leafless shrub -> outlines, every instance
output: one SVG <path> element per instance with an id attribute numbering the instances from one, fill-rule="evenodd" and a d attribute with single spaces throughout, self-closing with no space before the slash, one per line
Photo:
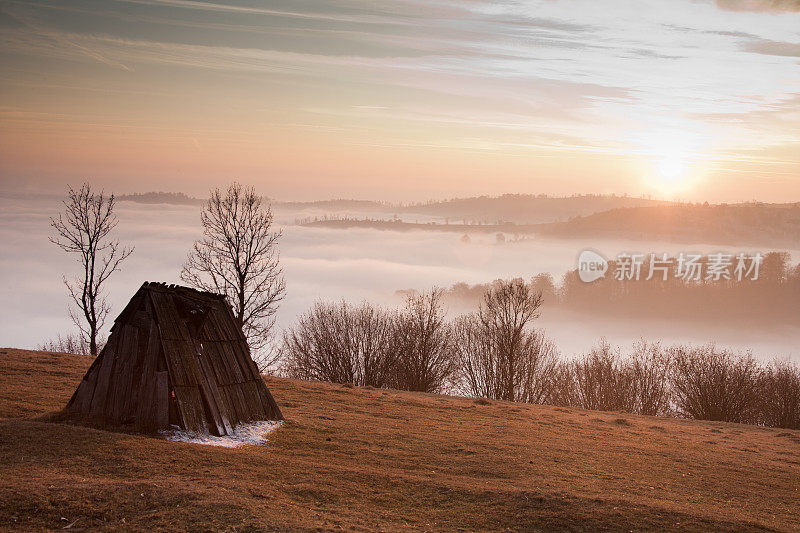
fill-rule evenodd
<path id="1" fill-rule="evenodd" d="M 406 307 L 398 314 L 394 325 L 398 351 L 392 378 L 392 386 L 399 389 L 429 392 L 441 392 L 453 372 L 454 364 L 450 349 L 451 341 L 451 332 L 441 305 L 442 289 L 435 288 L 426 293 L 407 295 Z"/>
<path id="2" fill-rule="evenodd" d="M 486 292 L 479 311 L 459 318 L 454 325 L 454 351 L 459 370 L 461 390 L 469 395 L 504 400 L 540 403 L 547 398 L 551 380 L 555 372 L 557 360 L 557 354 L 553 345 L 541 333 L 529 327 L 532 320 L 539 316 L 538 311 L 542 301 L 540 293 L 534 291 L 521 280 L 494 282 Z"/>
<path id="3" fill-rule="evenodd" d="M 545 397 L 541 403 L 550 405 L 567 407 L 572 406 L 579 406 L 573 367 L 572 363 L 559 360 L 555 365 L 550 379 L 548 388 Z"/>
<path id="4" fill-rule="evenodd" d="M 572 361 L 560 360 L 557 351 L 541 332 L 530 327 L 541 305 L 541 295 L 520 280 L 496 281 L 487 288 L 479 311 L 459 317 L 449 325 L 440 304 L 442 293 L 438 288 L 423 294 L 409 293 L 405 308 L 398 312 L 384 310 L 365 303 L 359 305 L 318 303 L 283 334 L 283 348 L 287 373 L 293 377 L 376 387 L 387 387 L 434 392 L 453 390 L 477 398 L 539 403 L 660 416 L 674 416 L 731 422 L 758 423 L 774 427 L 800 428 L 800 370 L 796 365 L 778 362 L 763 368 L 750 356 L 706 346 L 695 348 L 680 346 L 665 349 L 659 344 L 640 341 L 626 357 L 604 340 L 590 352 Z"/>
<path id="5" fill-rule="evenodd" d="M 48 340 L 38 345 L 36 349 L 42 351 L 82 355 L 91 355 L 91 347 L 89 342 L 85 336 L 81 334 L 67 334 L 63 336 L 60 333 L 56 338 Z M 98 338 L 96 342 L 98 351 L 102 351 L 106 341 L 106 338 Z"/>
<path id="6" fill-rule="evenodd" d="M 592 348 L 589 353 L 575 360 L 572 366 L 575 385 L 575 398 L 577 405 L 585 409 L 632 412 L 636 404 L 635 378 L 631 366 L 623 360 L 618 351 L 614 351 L 606 341 L 602 340 L 598 347 Z"/>
<path id="7" fill-rule="evenodd" d="M 672 362 L 669 352 L 661 348 L 659 343 L 648 343 L 642 340 L 634 345 L 633 350 L 628 362 L 632 375 L 635 400 L 633 412 L 644 415 L 659 416 L 669 416 L 671 409 L 670 403 L 669 374 Z"/>
<path id="8" fill-rule="evenodd" d="M 695 348 L 678 346 L 671 349 L 674 362 L 670 375 L 673 398 L 678 414 L 689 418 L 730 422 L 750 423 L 756 420 L 759 367 L 750 354 L 742 355 L 719 349 L 712 345 Z"/>
<path id="9" fill-rule="evenodd" d="M 88 352 L 92 355 L 98 355 L 97 337 L 104 324 L 110 308 L 103 294 L 103 288 L 106 281 L 120 266 L 123 261 L 133 252 L 133 248 L 120 248 L 119 242 L 109 237 L 119 221 L 114 213 L 115 198 L 113 194 L 109 196 L 93 191 L 88 183 L 84 183 L 78 191 L 69 186 L 67 198 L 63 203 L 65 211 L 49 221 L 57 236 L 49 239 L 67 253 L 77 254 L 82 272 L 72 281 L 65 276 L 63 280 L 72 299 L 79 311 L 70 310 L 70 316 L 88 345 Z"/>
<path id="10" fill-rule="evenodd" d="M 456 379 L 455 385 L 459 393 L 469 396 L 484 397 L 491 397 L 493 391 L 491 384 L 494 380 L 494 358 L 492 354 L 493 345 L 490 338 L 485 333 L 475 313 L 457 317 L 452 326 L 453 340 L 453 352 L 458 374 Z"/>
<path id="11" fill-rule="evenodd" d="M 759 416 L 760 422 L 767 426 L 794 429 L 800 429 L 800 369 L 797 365 L 788 362 L 774 361 L 771 365 L 767 366 L 761 374 L 759 382 Z"/>
<path id="12" fill-rule="evenodd" d="M 285 370 L 290 377 L 353 384 L 359 386 L 385 387 L 390 385 L 394 366 L 396 362 L 397 344 L 394 333 L 395 314 L 374 307 L 366 302 L 356 306 L 343 302 L 337 303 L 316 303 L 311 310 L 300 316 L 296 325 L 284 333 L 282 350 L 285 360 Z"/>

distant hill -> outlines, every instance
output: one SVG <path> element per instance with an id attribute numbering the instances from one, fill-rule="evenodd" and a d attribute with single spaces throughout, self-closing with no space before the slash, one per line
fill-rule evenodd
<path id="1" fill-rule="evenodd" d="M 613 195 L 579 195 L 568 197 L 549 197 L 542 195 L 518 194 L 506 194 L 495 197 L 486 196 L 438 201 L 421 204 L 413 204 L 402 208 L 401 213 L 416 213 L 434 216 L 452 218 L 451 222 L 474 222 L 478 221 L 494 224 L 508 222 L 519 224 L 532 224 L 557 221 L 565 221 L 573 217 L 587 215 L 616 208 L 649 207 L 670 204 L 662 201 Z"/>
<path id="2" fill-rule="evenodd" d="M 377 211 L 396 212 L 397 208 L 388 203 L 375 201 L 339 199 L 312 201 L 276 201 L 264 196 L 264 200 L 270 202 L 273 207 L 293 210 L 314 209 L 334 212 L 339 211 Z M 147 204 L 203 205 L 207 200 L 193 197 L 181 192 L 147 192 L 143 193 L 124 194 L 116 196 L 117 200 Z"/>
<path id="3" fill-rule="evenodd" d="M 202 205 L 206 200 L 191 197 L 181 192 L 148 192 L 144 193 L 125 194 L 116 196 L 116 200 L 148 204 L 164 204 L 187 205 Z"/>
<path id="4" fill-rule="evenodd" d="M 354 211 L 364 210 L 365 211 L 385 210 L 388 212 L 393 210 L 392 204 L 383 202 L 364 200 L 332 199 L 334 200 L 307 201 L 303 202 L 297 201 L 273 201 L 272 205 L 277 208 L 282 208 L 299 210 L 306 209 L 319 209 L 333 211 L 349 210 Z"/>
<path id="5" fill-rule="evenodd" d="M 347 218 L 315 221 L 305 225 L 338 229 L 365 228 L 396 231 L 420 230 L 471 233 L 503 233 L 521 236 L 536 235 L 559 238 L 595 239 L 600 238 L 691 243 L 704 243 L 757 246 L 779 249 L 800 246 L 800 204 L 743 204 L 707 206 L 682 204 L 645 207 L 619 208 L 586 216 L 573 218 L 568 221 L 535 224 L 499 223 L 442 223 L 438 222 L 410 223 L 397 220 L 384 220 Z"/>
<path id="6" fill-rule="evenodd" d="M 556 237 L 575 238 L 621 238 L 637 240 L 660 240 L 689 243 L 711 243 L 764 246 L 800 246 L 800 204 L 767 204 L 749 203 L 730 205 L 679 205 L 617 209 L 575 218 L 566 222 L 543 225 L 536 229 L 538 233 Z"/>
<path id="7" fill-rule="evenodd" d="M 267 199 L 276 210 L 300 211 L 309 210 L 328 214 L 348 213 L 352 215 L 361 213 L 392 218 L 396 216 L 406 221 L 418 217 L 468 225 L 499 225 L 510 223 L 526 225 L 560 221 L 617 208 L 670 205 L 661 201 L 622 196 L 580 195 L 569 197 L 549 197 L 542 195 L 518 194 L 507 194 L 496 197 L 483 196 L 410 204 L 404 204 L 369 200 L 339 199 L 312 201 L 280 201 Z M 184 193 L 161 192 L 118 195 L 117 200 L 151 204 L 202 205 L 205 200 L 192 197 Z"/>
<path id="8" fill-rule="evenodd" d="M 468 224 L 452 223 L 448 224 L 435 222 L 422 223 L 410 222 L 404 222 L 398 219 L 386 220 L 346 218 L 334 219 L 310 221 L 301 225 L 312 227 L 322 227 L 334 229 L 373 229 L 391 231 L 409 231 L 413 230 L 454 232 L 461 233 L 513 233 L 518 234 L 535 233 L 539 227 L 538 225 L 516 225 L 511 223 L 501 224 Z"/>

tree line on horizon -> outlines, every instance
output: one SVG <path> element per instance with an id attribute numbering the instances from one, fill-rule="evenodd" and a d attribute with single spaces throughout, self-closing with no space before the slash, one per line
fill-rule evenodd
<path id="1" fill-rule="evenodd" d="M 577 269 L 569 270 L 557 283 L 549 272 L 533 276 L 527 283 L 536 291 L 541 292 L 544 306 L 588 314 L 632 318 L 650 317 L 657 318 L 684 319 L 703 322 L 728 320 L 734 323 L 800 323 L 800 263 L 792 264 L 790 254 L 783 252 L 767 252 L 763 257 L 758 280 L 712 280 L 690 281 L 677 276 L 673 267 L 666 281 L 657 275 L 650 280 L 618 280 L 614 278 L 616 263 L 609 260 L 606 277 L 588 283 L 581 281 Z M 460 281 L 444 291 L 443 299 L 449 303 L 472 305 L 480 301 L 487 289 L 500 281 L 471 285 Z M 648 273 L 649 257 L 642 267 L 642 273 Z M 397 294 L 404 295 L 414 290 L 399 290 Z"/>

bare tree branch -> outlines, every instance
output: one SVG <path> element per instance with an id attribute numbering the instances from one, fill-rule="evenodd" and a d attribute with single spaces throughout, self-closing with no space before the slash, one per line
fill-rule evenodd
<path id="1" fill-rule="evenodd" d="M 535 291 L 519 279 L 508 281 L 499 280 L 488 288 L 478 312 L 461 317 L 454 323 L 454 352 L 459 369 L 461 390 L 470 395 L 503 400 L 539 403 L 549 399 L 551 385 L 557 374 L 557 353 L 554 347 L 540 332 L 530 328 L 530 324 L 538 315 L 542 300 L 541 293 Z"/>
<path id="2" fill-rule="evenodd" d="M 398 359 L 393 377 L 393 387 L 400 389 L 427 392 L 441 392 L 445 387 L 454 370 L 454 362 L 451 350 L 452 338 L 451 329 L 446 320 L 446 314 L 441 304 L 443 290 L 435 287 L 428 292 L 409 295 L 405 307 L 396 317 L 395 331 Z"/>
<path id="3" fill-rule="evenodd" d="M 278 305 L 285 295 L 285 283 L 279 263 L 278 242 L 283 232 L 273 230 L 273 215 L 271 209 L 253 189 L 234 182 L 224 193 L 218 189 L 213 190 L 201 213 L 203 237 L 195 242 L 180 275 L 184 282 L 199 289 L 225 295 L 233 307 L 234 313 L 262 370 L 274 363 L 277 355 L 267 353 L 272 345 L 272 334 Z"/>
<path id="4" fill-rule="evenodd" d="M 115 203 L 115 195 L 105 196 L 103 192 L 95 193 L 88 183 L 84 183 L 78 191 L 69 186 L 67 198 L 63 203 L 66 211 L 49 220 L 57 235 L 48 239 L 66 252 L 78 255 L 82 270 L 81 274 L 70 280 L 65 276 L 63 280 L 71 298 L 79 311 L 70 310 L 70 316 L 84 337 L 88 339 L 90 354 L 97 355 L 97 333 L 103 327 L 110 308 L 102 291 L 105 282 L 133 252 L 133 248 L 120 248 L 118 241 L 108 238 L 119 222 L 113 211 Z"/>

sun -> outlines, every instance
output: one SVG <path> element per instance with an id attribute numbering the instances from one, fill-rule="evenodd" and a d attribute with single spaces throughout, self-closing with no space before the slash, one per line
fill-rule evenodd
<path id="1" fill-rule="evenodd" d="M 695 187 L 702 172 L 703 151 L 708 142 L 703 132 L 699 130 L 695 123 L 674 121 L 663 126 L 641 131 L 637 136 L 636 141 L 642 155 L 641 179 L 644 187 L 660 196 L 667 197 L 675 197 Z"/>
<path id="2" fill-rule="evenodd" d="M 657 166 L 660 177 L 670 182 L 674 182 L 679 181 L 686 171 L 686 162 L 681 158 L 673 156 L 669 156 L 660 160 Z"/>
<path id="3" fill-rule="evenodd" d="M 676 154 L 668 154 L 660 157 L 656 162 L 652 180 L 652 186 L 663 194 L 673 194 L 689 188 L 689 164 L 684 156 Z"/>

